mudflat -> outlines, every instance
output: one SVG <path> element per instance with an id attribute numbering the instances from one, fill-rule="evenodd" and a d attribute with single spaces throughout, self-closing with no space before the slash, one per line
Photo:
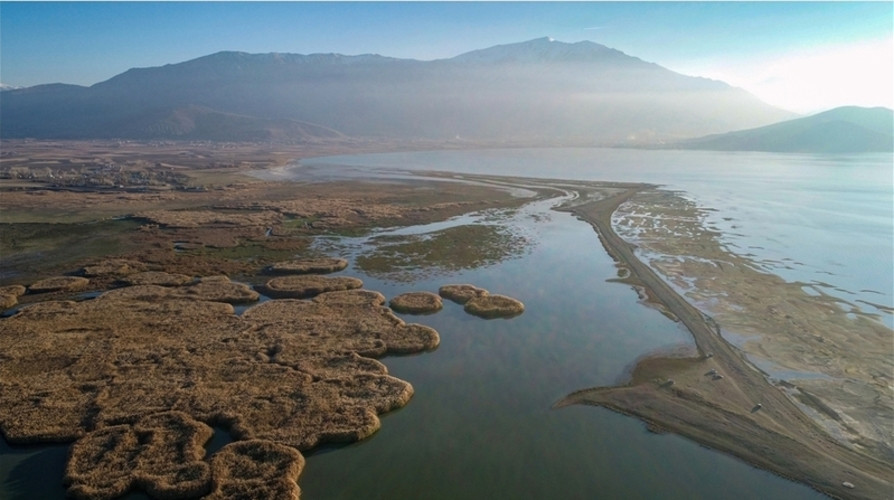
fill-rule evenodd
<path id="1" fill-rule="evenodd" d="M 201 145 L 163 144 L 21 143 L 0 164 L 0 250 L 0 297 L 6 307 L 20 306 L 18 313 L 0 319 L 0 429 L 10 442 L 77 442 L 67 475 L 73 494 L 86 498 L 115 495 L 132 488 L 175 495 L 178 473 L 199 479 L 183 486 L 192 495 L 223 497 L 264 481 L 275 492 L 295 497 L 303 460 L 298 452 L 324 442 L 363 439 L 378 428 L 378 415 L 408 403 L 413 391 L 408 383 L 390 376 L 379 358 L 391 353 L 421 352 L 438 346 L 438 332 L 395 317 L 379 292 L 361 289 L 311 293 L 315 298 L 270 300 L 254 306 L 265 283 L 293 285 L 298 277 L 272 278 L 270 274 L 302 273 L 323 261 L 343 270 L 345 264 L 310 247 L 319 235 L 363 233 L 373 227 L 422 224 L 488 208 L 516 207 L 530 200 L 509 194 L 523 188 L 541 197 L 566 195 L 566 208 L 596 228 L 606 249 L 626 271 L 624 280 L 692 332 L 699 354 L 691 358 L 655 355 L 639 361 L 626 385 L 578 390 L 556 405 L 597 404 L 642 419 L 654 429 L 676 433 L 840 498 L 888 498 L 891 491 L 889 356 L 890 332 L 868 318 L 819 310 L 836 304 L 752 268 L 694 229 L 650 233 L 654 251 L 668 256 L 677 251 L 727 265 L 700 266 L 699 259 L 643 262 L 611 225 L 618 206 L 633 201 L 657 215 L 692 215 L 676 198 L 642 185 L 440 174 L 421 178 L 369 183 L 361 180 L 319 183 L 264 182 L 243 175 L 247 170 L 283 165 L 287 158 L 339 152 L 334 145 L 269 153 L 250 145 L 202 149 Z M 831 378 L 846 375 L 856 383 L 838 387 L 821 379 L 775 384 L 750 361 L 755 354 L 807 372 L 825 364 Z M 692 293 L 743 294 L 738 302 L 709 316 L 694 306 L 700 295 L 683 296 L 667 284 L 679 276 L 706 281 Z M 435 239 L 469 251 L 466 266 L 482 261 L 481 248 L 464 242 L 485 238 L 495 247 L 512 243 L 511 238 L 473 228 L 439 233 Z M 391 254 L 440 263 L 443 249 L 409 238 L 381 243 Z M 199 455 L 210 425 L 224 426 L 237 441 L 209 459 Z M 737 348 L 721 336 L 720 326 L 764 335 Z M 352 263 L 373 271 L 396 272 L 390 259 Z M 828 333 L 810 339 L 813 321 L 829 322 Z M 460 299 L 463 303 L 484 291 L 460 285 Z M 128 470 L 116 477 L 89 474 L 91 470 Z M 844 342 L 856 327 L 866 340 Z M 238 316 L 232 304 L 247 304 L 250 308 Z M 152 445 L 152 435 L 171 446 Z"/>
<path id="2" fill-rule="evenodd" d="M 707 215 L 704 209 L 676 193 L 658 190 L 638 192 L 615 215 L 616 231 L 633 233 L 639 255 L 686 299 L 711 316 L 724 330 L 735 334 L 736 345 L 804 410 L 830 433 L 850 446 L 887 461 L 894 461 L 894 428 L 890 424 L 894 415 L 894 357 L 891 349 L 894 333 L 876 317 L 860 308 L 860 304 L 829 295 L 816 283 L 787 282 L 746 255 L 738 255 L 725 248 L 722 234 L 703 223 Z"/>
<path id="3" fill-rule="evenodd" d="M 125 152 L 100 153 L 98 145 L 72 144 L 71 148 L 88 148 L 92 159 L 78 165 L 48 157 L 63 156 L 63 144 L 23 144 L 3 161 L 18 178 L 1 181 L 0 280 L 4 309 L 19 306 L 0 319 L 0 430 L 10 443 L 74 442 L 64 481 L 70 495 L 80 498 L 113 498 L 137 488 L 159 498 L 224 498 L 261 492 L 277 498 L 297 497 L 304 451 L 328 442 L 359 441 L 380 427 L 379 415 L 408 404 L 414 392 L 410 383 L 391 376 L 377 357 L 431 351 L 439 344 L 438 332 L 421 324 L 408 323 L 393 314 L 381 293 L 365 289 L 356 277 L 300 274 L 343 270 L 349 263 L 309 248 L 318 235 L 363 233 L 372 227 L 423 224 L 482 209 L 518 206 L 526 201 L 497 188 L 424 180 L 317 183 L 261 182 L 241 174 L 258 163 L 221 168 L 222 158 L 255 153 L 216 149 L 206 152 L 207 171 L 194 156 L 185 166 L 180 152 L 128 144 Z M 212 425 L 226 430 L 235 442 L 208 458 L 204 456 Z M 299 296 L 262 302 L 254 288 L 279 296 Z M 278 165 L 276 158 L 268 155 L 266 165 Z M 22 148 L 33 146 L 35 161 Z M 239 315 L 233 305 L 248 308 Z"/>
<path id="4" fill-rule="evenodd" d="M 862 449 L 833 438 L 817 421 L 812 419 L 779 387 L 772 385 L 766 376 L 749 363 L 744 353 L 724 340 L 716 323 L 689 303 L 635 255 L 633 246 L 625 241 L 613 230 L 611 218 L 616 208 L 643 189 L 632 188 L 624 192 L 598 200 L 574 204 L 567 209 L 590 223 L 596 228 L 607 251 L 629 271 L 626 282 L 648 289 L 650 299 L 657 302 L 691 331 L 699 353 L 693 358 L 666 357 L 659 355 L 641 360 L 634 369 L 628 384 L 622 386 L 585 389 L 569 395 L 557 403 L 557 407 L 578 404 L 598 405 L 640 418 L 656 430 L 678 433 L 709 447 L 730 453 L 758 466 L 807 484 L 825 493 L 841 498 L 886 498 L 891 494 L 894 471 L 891 462 L 873 452 L 876 448 Z"/>

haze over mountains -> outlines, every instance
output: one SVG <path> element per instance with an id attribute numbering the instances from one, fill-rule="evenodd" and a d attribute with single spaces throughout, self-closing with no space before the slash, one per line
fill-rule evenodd
<path id="1" fill-rule="evenodd" d="M 371 55 L 347 56 L 336 54 L 255 54 L 223 52 L 176 64 L 131 70 L 90 87 L 56 84 L 4 91 L 0 100 L 0 133 L 4 137 L 64 138 L 77 139 L 100 138 L 300 141 L 342 137 L 520 142 L 585 145 L 651 144 L 768 125 L 796 115 L 766 104 L 748 93 L 721 82 L 686 76 L 593 42 L 565 43 L 544 38 L 469 52 L 450 59 L 423 61 Z"/>
<path id="2" fill-rule="evenodd" d="M 887 152 L 894 151 L 894 111 L 883 107 L 867 108 L 850 106 L 837 108 L 810 116 L 756 128 L 715 135 L 684 141 L 675 146 L 685 149 L 697 149 L 735 151 L 795 152 L 826 153 Z"/>

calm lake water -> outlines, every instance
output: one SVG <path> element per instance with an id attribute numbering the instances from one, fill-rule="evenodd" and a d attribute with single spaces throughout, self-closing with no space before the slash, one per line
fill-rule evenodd
<path id="1" fill-rule="evenodd" d="M 590 148 L 561 148 L 557 149 L 513 149 L 419 152 L 327 157 L 307 160 L 292 170 L 292 175 L 301 175 L 302 168 L 323 171 L 332 166 L 346 166 L 353 173 L 395 169 L 428 170 L 531 177 L 654 183 L 683 192 L 700 206 L 713 209 L 705 224 L 721 231 L 727 247 L 733 252 L 752 255 L 757 264 L 789 281 L 813 284 L 827 293 L 859 306 L 863 311 L 875 314 L 889 327 L 894 327 L 890 308 L 894 307 L 894 157 L 889 153 L 839 156 L 734 152 L 656 151 Z"/>
<path id="2" fill-rule="evenodd" d="M 576 389 L 619 382 L 638 357 L 659 351 L 691 349 L 690 333 L 640 301 L 630 286 L 606 281 L 617 276 L 617 269 L 590 226 L 567 214 L 548 210 L 552 202 L 531 204 L 510 219 L 483 217 L 495 224 L 518 228 L 530 244 L 523 254 L 484 268 L 453 271 L 429 268 L 414 281 L 397 283 L 350 268 L 345 273 L 363 278 L 367 288 L 380 290 L 389 298 L 406 291 L 431 290 L 448 283 L 473 283 L 492 291 L 517 297 L 527 305 L 524 315 L 506 320 L 484 320 L 463 313 L 462 307 L 447 301 L 441 313 L 403 318 L 435 327 L 441 335 L 441 345 L 435 352 L 383 359 L 392 374 L 412 383 L 417 393 L 406 408 L 383 416 L 383 429 L 366 441 L 310 454 L 300 483 L 306 499 L 399 498 L 725 498 L 734 490 L 738 498 L 819 498 L 819 493 L 676 436 L 652 434 L 637 420 L 594 407 L 550 408 L 555 402 Z M 340 254 L 352 258 L 370 251 L 360 238 L 345 239 Z M 327 248 L 339 254 L 337 244 Z"/>
<path id="3" fill-rule="evenodd" d="M 550 408 L 555 402 L 574 390 L 619 382 L 638 358 L 654 352 L 692 348 L 690 333 L 643 303 L 629 286 L 609 281 L 618 274 L 592 227 L 568 214 L 549 210 L 554 201 L 532 203 L 517 212 L 466 216 L 436 225 L 382 232 L 378 235 L 422 234 L 468 223 L 491 224 L 524 239 L 525 247 L 505 259 L 472 269 L 430 264 L 400 278 L 357 268 L 356 259 L 376 252 L 369 238 L 338 238 L 319 241 L 328 253 L 352 259 L 352 266 L 340 274 L 362 277 L 366 288 L 380 291 L 389 298 L 406 291 L 433 290 L 446 283 L 471 283 L 524 301 L 526 313 L 508 320 L 484 320 L 465 314 L 460 306 L 449 302 L 435 315 L 402 317 L 438 329 L 442 345 L 433 352 L 382 359 L 392 374 L 413 384 L 416 394 L 405 408 L 382 416 L 382 429 L 368 440 L 346 446 L 326 447 L 310 454 L 300 482 L 305 499 L 446 498 L 822 498 L 819 493 L 673 435 L 652 433 L 638 420 L 595 407 Z M 754 254 L 761 264 L 789 280 L 819 283 L 851 303 L 859 298 L 889 307 L 892 302 L 892 180 L 891 155 L 832 158 L 786 155 L 574 149 L 538 149 L 407 153 L 333 157 L 308 160 L 281 175 L 369 175 L 377 170 L 409 169 L 573 179 L 650 182 L 684 191 L 702 206 L 715 208 L 708 222 L 723 231 L 731 250 Z M 40 484 L 62 476 L 65 447 L 43 451 L 63 458 L 15 460 L 9 449 L 0 450 L 0 492 L 15 498 L 31 498 Z"/>

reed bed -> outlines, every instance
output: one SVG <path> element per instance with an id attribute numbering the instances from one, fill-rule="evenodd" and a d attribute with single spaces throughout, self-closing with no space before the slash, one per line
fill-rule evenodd
<path id="1" fill-rule="evenodd" d="M 447 299 L 462 305 L 466 304 L 470 300 L 474 298 L 488 295 L 488 291 L 470 284 L 451 284 L 442 286 L 439 289 L 439 295 Z"/>
<path id="2" fill-rule="evenodd" d="M 398 312 L 412 314 L 430 314 L 439 311 L 444 307 L 440 296 L 430 292 L 419 291 L 421 292 L 411 292 L 402 294 L 392 298 L 389 305 L 394 310 Z"/>
<path id="3" fill-rule="evenodd" d="M 335 272 L 343 270 L 348 267 L 348 261 L 340 258 L 316 258 L 312 259 L 304 259 L 279 262 L 267 266 L 263 271 L 267 274 L 323 274 Z"/>
<path id="4" fill-rule="evenodd" d="M 329 277 L 320 275 L 299 275 L 295 276 L 283 276 L 271 279 L 257 289 L 271 298 L 307 298 L 327 292 L 357 289 L 363 287 L 363 282 L 357 278 L 342 276 Z"/>
<path id="5" fill-rule="evenodd" d="M 248 285 L 230 281 L 226 276 L 212 276 L 214 277 L 201 278 L 196 282 L 187 286 L 162 286 L 158 284 L 147 284 L 135 285 L 112 290 L 104 293 L 100 298 L 106 300 L 136 300 L 149 301 L 172 300 L 184 300 L 218 302 L 233 304 L 244 304 L 258 301 L 260 295 Z"/>
<path id="6" fill-rule="evenodd" d="M 464 310 L 470 314 L 487 319 L 500 318 L 509 318 L 517 316 L 524 312 L 524 304 L 519 300 L 503 295 L 490 294 L 487 290 L 468 284 L 454 284 L 441 286 L 438 292 L 441 296 L 464 306 Z"/>
<path id="7" fill-rule="evenodd" d="M 517 316 L 524 312 L 524 304 L 519 300 L 503 295 L 487 294 L 489 295 L 474 298 L 465 303 L 464 310 L 470 314 L 487 319 L 500 318 L 509 318 Z"/>
<path id="8" fill-rule="evenodd" d="M 435 348 L 440 341 L 436 331 L 426 326 L 406 323 L 387 308 L 383 294 L 363 289 L 322 293 L 311 300 L 279 299 L 258 304 L 237 317 L 231 304 L 199 298 L 233 299 L 219 290 L 237 286 L 225 277 L 211 277 L 187 286 L 136 285 L 114 289 L 91 301 L 47 301 L 30 304 L 0 322 L 0 429 L 10 443 L 77 441 L 66 473 L 71 495 L 78 498 L 114 498 L 136 488 L 156 498 L 193 498 L 214 491 L 213 495 L 239 495 L 262 490 L 253 482 L 214 481 L 203 465 L 201 449 L 209 434 L 208 424 L 224 426 L 236 440 L 267 440 L 291 457 L 326 442 L 347 442 L 367 438 L 381 426 L 378 415 L 405 406 L 414 394 L 411 384 L 389 375 L 384 365 L 374 359 L 390 353 L 413 353 Z M 281 479 L 265 481 L 273 498 L 298 496 L 294 472 L 287 472 Z"/>
<path id="9" fill-rule="evenodd" d="M 32 284 L 28 289 L 29 293 L 71 292 L 80 291 L 87 289 L 91 281 L 87 278 L 75 276 L 58 276 L 40 280 Z"/>
<path id="10" fill-rule="evenodd" d="M 193 277 L 182 274 L 157 271 L 146 271 L 128 275 L 121 281 L 128 285 L 148 285 L 171 286 L 178 286 L 185 285 L 193 281 Z"/>
<path id="11" fill-rule="evenodd" d="M 80 272 L 83 276 L 90 277 L 101 277 L 112 276 L 119 277 L 148 270 L 146 264 L 138 261 L 114 258 L 100 261 L 94 264 L 83 267 Z"/>
<path id="12" fill-rule="evenodd" d="M 211 482 L 210 466 L 203 460 L 205 452 L 204 444 L 212 437 L 213 429 L 181 412 L 174 411 L 148 415 L 132 425 L 125 424 L 102 428 L 87 434 L 73 445 L 65 476 L 69 495 L 76 498 L 92 499 L 119 497 L 137 487 L 156 499 L 182 499 L 195 498 L 209 493 Z"/>
<path id="13" fill-rule="evenodd" d="M 213 490 L 206 500 L 237 500 L 270 499 L 297 500 L 300 495 L 300 489 L 296 482 L 304 467 L 305 461 L 302 455 L 295 449 L 265 440 L 248 440 L 229 444 L 212 457 L 211 466 L 213 473 Z"/>
<path id="14" fill-rule="evenodd" d="M 0 287 L 0 310 L 11 308 L 18 303 L 18 298 L 26 292 L 26 288 L 21 285 L 9 285 L 7 286 Z"/>

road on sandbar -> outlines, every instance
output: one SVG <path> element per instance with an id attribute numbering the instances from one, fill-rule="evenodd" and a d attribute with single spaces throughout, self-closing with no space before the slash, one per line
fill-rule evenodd
<path id="1" fill-rule="evenodd" d="M 597 199 L 582 192 L 576 199 L 581 201 L 561 208 L 590 223 L 597 231 L 607 252 L 630 271 L 630 277 L 624 281 L 643 287 L 692 333 L 699 355 L 689 359 L 655 357 L 642 360 L 634 371 L 631 382 L 626 386 L 585 389 L 571 394 L 555 405 L 588 404 L 601 406 L 640 418 L 653 427 L 683 435 L 709 447 L 735 455 L 757 466 L 805 483 L 822 492 L 839 498 L 893 498 L 894 467 L 842 444 L 826 433 L 758 370 L 749 363 L 742 353 L 723 339 L 715 322 L 690 304 L 635 255 L 634 248 L 614 232 L 611 222 L 613 211 L 638 192 L 651 186 L 628 186 L 619 192 Z"/>

